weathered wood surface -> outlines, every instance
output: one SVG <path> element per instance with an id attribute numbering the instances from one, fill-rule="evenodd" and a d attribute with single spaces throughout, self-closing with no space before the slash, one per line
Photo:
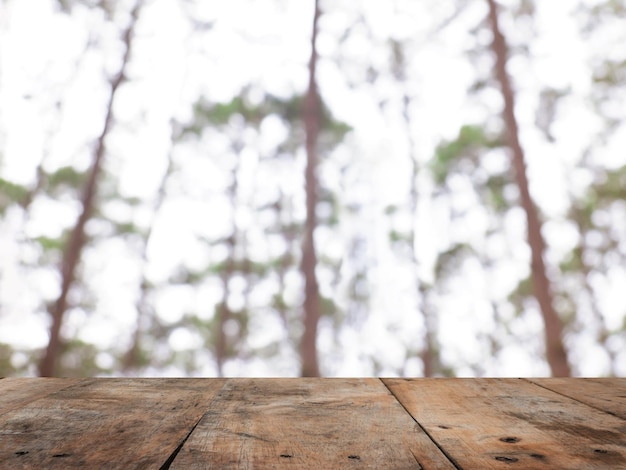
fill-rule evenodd
<path id="1" fill-rule="evenodd" d="M 526 379 L 541 386 L 584 403 L 626 420 L 626 381 L 608 381 L 604 379 L 596 379 L 592 378 L 578 379 L 575 383 L 579 386 L 572 386 L 571 379 L 555 378 L 549 379 Z"/>
<path id="2" fill-rule="evenodd" d="M 0 469 L 97 468 L 118 469 L 227 469 L 303 468 L 442 469 L 626 469 L 626 379 L 7 379 L 0 379 Z"/>
<path id="3" fill-rule="evenodd" d="M 26 383 L 24 379 L 8 378 L 4 378 L 0 383 L 0 415 L 1 415 L 13 409 L 18 408 L 58 390 L 71 386 L 85 379 L 66 379 L 52 378 L 45 380 L 30 380 Z M 23 385 L 28 382 L 28 386 Z"/>
<path id="4" fill-rule="evenodd" d="M 121 469 L 142 468 L 160 468 L 176 450 L 206 411 L 207 405 L 224 384 L 222 380 L 180 379 L 96 379 L 82 381 L 72 386 L 59 390 L 0 416 L 0 468 L 15 469 L 117 468 Z M 50 379 L 21 379 L 25 388 Z"/>
<path id="5" fill-rule="evenodd" d="M 521 469 L 626 469 L 626 420 L 617 417 L 523 379 L 384 379 L 384 383 L 453 462 L 460 468 L 492 469 L 503 468 L 503 464 L 513 465 Z M 618 396 L 624 394 L 625 380 L 615 380 L 612 389 Z M 581 379 L 569 379 L 571 389 L 585 386 Z M 543 383 L 550 387 L 550 380 Z"/>
<path id="6" fill-rule="evenodd" d="M 218 406 L 208 411 L 182 449 L 171 468 L 177 469 L 232 468 L 311 468 L 319 469 L 346 468 L 354 466 L 379 469 L 388 468 L 415 468 L 454 469 L 451 463 L 394 398 L 378 379 L 284 379 L 266 380 L 242 379 L 229 383 L 220 393 Z"/>

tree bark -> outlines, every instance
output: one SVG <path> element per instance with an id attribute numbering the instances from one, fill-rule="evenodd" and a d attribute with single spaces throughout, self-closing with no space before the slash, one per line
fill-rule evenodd
<path id="1" fill-rule="evenodd" d="M 316 69 L 317 57 L 316 44 L 318 21 L 320 14 L 318 0 L 315 0 L 315 5 L 311 43 L 311 54 L 309 64 L 309 80 L 308 89 L 304 100 L 303 115 L 307 163 L 305 173 L 306 207 L 306 220 L 302 251 L 301 270 L 305 281 L 304 312 L 304 328 L 301 345 L 301 376 L 306 377 L 316 377 L 320 375 L 316 345 L 318 324 L 320 316 L 320 305 L 319 288 L 315 272 L 317 263 L 317 257 L 314 242 L 314 233 L 317 223 L 316 219 L 317 193 L 317 177 L 316 173 L 318 160 L 317 143 L 320 126 L 320 110 L 319 97 L 316 84 Z"/>
<path id="2" fill-rule="evenodd" d="M 118 89 L 124 80 L 124 76 L 131 52 L 133 33 L 138 16 L 142 1 L 138 0 L 133 10 L 131 21 L 124 34 L 124 41 L 126 48 L 120 70 L 116 77 L 111 81 L 111 91 L 108 103 L 103 130 L 97 140 L 92 167 L 81 197 L 81 205 L 82 209 L 64 252 L 61 264 L 61 291 L 56 301 L 51 307 L 49 311 L 52 321 L 50 329 L 48 345 L 39 366 L 39 374 L 43 377 L 54 376 L 57 370 L 57 364 L 61 351 L 62 342 L 60 334 L 65 313 L 68 307 L 68 294 L 76 279 L 76 270 L 79 263 L 86 240 L 85 227 L 92 215 L 95 198 L 105 152 L 105 141 L 111 127 L 113 119 L 112 105 Z"/>
<path id="3" fill-rule="evenodd" d="M 420 309 L 423 319 L 424 330 L 422 350 L 420 356 L 423 366 L 423 377 L 432 377 L 435 373 L 436 365 L 439 361 L 434 342 L 436 338 L 434 312 L 430 305 L 429 298 L 429 287 L 419 278 L 419 261 L 416 248 L 417 236 L 416 229 L 418 217 L 417 211 L 420 196 L 417 184 L 420 171 L 415 141 L 412 136 L 410 109 L 411 98 L 406 91 L 403 97 L 403 119 L 408 141 L 409 151 L 412 166 L 410 190 L 410 201 L 409 205 L 411 214 L 412 223 L 409 237 L 412 263 L 415 271 L 416 290 L 419 294 Z"/>
<path id="4" fill-rule="evenodd" d="M 122 370 L 127 373 L 136 369 L 140 366 L 141 346 L 144 331 L 149 320 L 154 314 L 154 309 L 149 304 L 148 298 L 151 288 L 146 273 L 146 268 L 148 264 L 148 247 L 153 236 L 156 221 L 166 199 L 166 189 L 168 181 L 174 169 L 173 150 L 170 149 L 167 159 L 167 166 L 158 188 L 159 188 L 154 201 L 149 229 L 143 241 L 141 256 L 141 268 L 142 276 L 139 297 L 136 303 L 137 315 L 135 329 L 132 336 L 132 342 L 122 361 Z M 176 138 L 172 122 L 172 142 Z"/>
<path id="5" fill-rule="evenodd" d="M 531 270 L 534 294 L 539 304 L 544 323 L 546 356 L 552 375 L 556 377 L 565 377 L 570 376 L 571 372 L 565 348 L 563 344 L 563 328 L 562 323 L 553 305 L 553 297 L 544 261 L 545 243 L 541 230 L 541 224 L 536 207 L 530 195 L 526 169 L 525 156 L 519 140 L 519 133 L 517 121 L 514 112 L 514 93 L 506 68 L 508 50 L 507 45 L 499 27 L 497 6 L 494 0 L 487 0 L 489 7 L 489 20 L 493 34 L 492 49 L 496 59 L 495 69 L 496 77 L 499 83 L 504 101 L 503 116 L 506 128 L 508 144 L 512 152 L 512 160 L 517 184 L 519 188 L 522 206 L 526 214 L 527 222 L 527 235 L 532 257 Z"/>

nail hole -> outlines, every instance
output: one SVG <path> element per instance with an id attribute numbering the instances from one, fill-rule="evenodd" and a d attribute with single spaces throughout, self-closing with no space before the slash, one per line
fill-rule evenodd
<path id="1" fill-rule="evenodd" d="M 500 441 L 508 443 L 515 443 L 520 441 L 520 439 L 516 437 L 502 437 L 504 438 L 500 438 Z"/>
<path id="2" fill-rule="evenodd" d="M 503 462 L 510 463 L 517 462 L 518 460 L 517 458 L 511 457 L 502 456 L 498 456 L 494 459 Z"/>

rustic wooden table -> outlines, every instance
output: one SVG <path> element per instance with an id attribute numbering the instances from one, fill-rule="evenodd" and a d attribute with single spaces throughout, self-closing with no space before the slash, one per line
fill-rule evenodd
<path id="1" fill-rule="evenodd" d="M 626 379 L 52 379 L 5 378 L 0 380 L 0 469 L 99 468 L 197 469 L 201 468 L 426 469 L 480 469 L 503 468 L 534 469 L 626 469 Z"/>

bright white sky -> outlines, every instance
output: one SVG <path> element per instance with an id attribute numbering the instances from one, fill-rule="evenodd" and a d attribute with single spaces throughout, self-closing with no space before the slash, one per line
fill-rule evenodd
<path id="1" fill-rule="evenodd" d="M 377 100 L 397 98 L 397 84 L 383 77 L 374 85 L 363 84 L 361 64 L 369 61 L 385 69 L 384 41 L 389 38 L 412 41 L 409 91 L 420 105 L 413 113 L 418 156 L 424 164 L 442 138 L 453 138 L 462 124 L 480 121 L 490 109 L 499 109 L 498 94 L 483 94 L 480 102 L 468 100 L 466 92 L 482 63 L 471 64 L 463 53 L 475 40 L 485 44 L 490 36 L 471 37 L 467 31 L 486 15 L 485 1 L 465 6 L 456 23 L 435 34 L 433 28 L 454 12 L 454 2 L 385 2 L 366 0 L 359 2 L 332 2 L 333 11 L 321 18 L 319 80 L 321 92 L 336 116 L 355 129 L 342 153 L 359 153 L 359 168 L 366 174 L 365 183 L 354 187 L 354 199 L 374 202 L 361 219 L 344 229 L 347 233 L 367 232 L 371 253 L 377 260 L 370 315 L 359 328 L 343 328 L 335 346 L 331 328 L 323 323 L 318 346 L 326 353 L 323 366 L 329 375 L 368 375 L 373 372 L 364 356 L 375 356 L 385 367 L 380 375 L 393 375 L 404 361 L 405 347 L 422 336 L 421 318 L 415 312 L 413 269 L 393 258 L 388 246 L 389 221 L 381 214 L 385 207 L 403 202 L 408 192 L 406 142 L 397 116 L 381 112 Z M 189 105 L 200 92 L 213 101 L 228 101 L 251 81 L 266 92 L 286 97 L 306 87 L 312 2 L 260 1 L 197 2 L 196 17 L 215 25 L 207 35 L 193 35 L 180 8 L 181 0 L 151 0 L 141 15 L 129 78 L 115 101 L 116 135 L 110 140 L 108 168 L 116 172 L 122 194 L 151 200 L 166 168 L 170 140 L 169 119 L 189 120 Z M 100 19 L 90 11 L 78 7 L 72 18 L 55 11 L 52 0 L 14 0 L 0 3 L 0 133 L 2 177 L 20 184 L 33 183 L 41 159 L 49 171 L 66 165 L 87 166 L 91 157 L 88 146 L 101 129 L 107 88 L 102 69 L 115 74 L 121 54 L 113 27 L 100 38 Z M 560 221 L 567 207 L 569 182 L 585 146 L 601 125 L 584 100 L 591 82 L 586 63 L 592 50 L 581 42 L 569 2 L 538 2 L 531 62 L 516 58 L 509 66 L 518 90 L 518 112 L 533 193 L 542 209 L 553 221 L 546 225 L 546 238 L 557 240 L 548 256 L 554 263 L 577 242 L 576 234 Z M 194 240 L 197 233 L 212 237 L 227 232 L 231 216 L 226 201 L 207 203 L 208 196 L 227 187 L 220 177 L 220 160 L 197 159 L 197 148 L 183 147 L 174 155 L 185 163 L 179 184 L 159 215 L 149 247 L 147 276 L 156 283 L 166 278 L 182 258 L 201 264 L 212 256 Z M 511 215 L 500 249 L 509 262 L 491 279 L 481 274 L 481 267 L 467 264 L 442 307 L 438 324 L 447 362 L 466 365 L 488 357 L 485 341 L 477 336 L 497 328 L 485 300 L 495 284 L 505 294 L 519 273 L 527 269 L 528 250 L 524 244 L 523 213 Z M 87 271 L 97 279 L 97 314 L 71 313 L 67 332 L 107 348 L 133 327 L 136 278 L 141 274 L 136 254 L 117 239 L 99 246 Z M 50 300 L 57 296 L 57 274 L 43 271 L 25 277 L 16 267 L 16 260 L 29 254 L 16 251 L 23 221 L 19 213 L 7 213 L 0 231 L 0 298 L 6 310 L 0 313 L 0 341 L 41 348 L 47 341 L 46 324 L 34 303 L 32 287 Z M 424 202 L 419 208 L 420 255 L 426 280 L 438 248 L 456 236 L 440 207 Z M 186 311 L 219 301 L 220 286 L 206 286 L 201 291 L 178 285 L 159 294 L 156 313 L 166 321 L 177 321 Z M 32 219 L 26 226 L 26 236 L 55 236 L 74 223 L 78 207 L 65 201 L 46 201 L 34 206 Z M 533 126 L 539 87 L 548 86 L 573 92 L 555 126 L 556 143 L 548 144 Z M 501 355 L 483 364 L 490 375 L 547 375 L 547 367 L 533 360 L 527 344 L 541 345 L 539 340 L 506 346 Z M 259 361 L 228 364 L 227 375 L 295 375 L 293 360 L 269 364 Z M 580 374 L 591 375 L 606 373 L 606 356 L 590 347 L 580 361 Z M 272 149 L 286 130 L 278 120 L 266 120 L 256 148 Z M 262 330 L 252 333 L 251 342 L 260 346 L 284 334 L 281 325 L 266 317 Z M 352 24 L 355 11 L 363 13 L 374 37 L 369 39 L 357 29 L 340 48 L 336 39 Z M 606 289 L 610 324 L 620 323 L 626 307 L 618 289 Z M 514 322 L 515 334 L 528 338 L 542 336 L 539 314 Z M 250 151 L 240 172 L 252 198 L 259 155 Z M 480 243 L 488 220 L 479 208 L 471 213 L 466 230 Z M 175 351 L 199 346 L 198 337 L 181 328 L 169 340 Z M 529 32 L 521 26 L 513 28 L 505 15 L 502 24 L 512 44 L 525 41 Z M 123 220 L 131 216 L 147 225 L 152 217 L 148 206 L 143 214 L 128 214 L 123 207 L 110 206 L 110 214 Z M 344 248 L 335 236 L 318 233 L 324 246 L 338 254 Z M 234 215 L 240 227 L 254 225 L 254 216 L 244 211 Z M 219 153 L 226 143 L 213 134 L 205 149 Z M 434 189 L 427 177 L 419 185 L 425 201 Z M 421 363 L 412 361 L 403 373 L 420 375 Z M 86 43 L 91 34 L 103 42 L 88 50 Z M 330 58 L 339 55 L 347 60 L 340 69 Z M 281 178 L 297 186 L 301 180 L 288 174 Z M 300 286 L 296 278 L 290 281 L 294 297 Z M 471 369 L 460 366 L 459 375 L 472 375 Z M 55 119 L 57 105 L 62 105 L 62 120 Z M 190 247 L 184 252 L 170 249 L 173 245 Z M 178 370 L 152 371 L 176 376 Z M 211 219 L 199 218 L 198 213 L 212 213 Z M 626 281 L 621 270 L 614 283 Z M 100 359 L 103 365 L 111 360 L 105 353 Z M 202 373 L 215 373 L 209 363 Z M 580 186 L 589 183 L 580 173 Z M 346 80 L 360 84 L 350 89 Z"/>

